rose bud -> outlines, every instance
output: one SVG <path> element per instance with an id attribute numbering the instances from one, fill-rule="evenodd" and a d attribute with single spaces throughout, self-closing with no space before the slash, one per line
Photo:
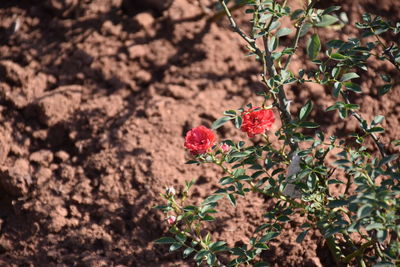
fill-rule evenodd
<path id="1" fill-rule="evenodd" d="M 228 144 L 224 143 L 220 146 L 220 147 L 223 152 L 225 153 L 229 152 L 230 148 L 231 148 Z"/>
<path id="2" fill-rule="evenodd" d="M 254 110 L 258 107 L 252 108 L 247 110 L 242 113 L 242 121 L 241 131 L 246 132 L 249 137 L 253 137 L 257 134 L 261 134 L 265 133 L 265 131 L 270 129 L 272 125 L 275 121 L 275 117 L 273 112 L 271 109 L 265 110 L 267 109 Z"/>
<path id="3" fill-rule="evenodd" d="M 215 135 L 212 130 L 209 129 L 204 126 L 199 126 L 197 127 L 192 129 L 186 134 L 184 146 L 190 151 L 190 153 L 194 155 L 203 154 L 210 150 L 214 144 L 216 139 Z"/>
<path id="4" fill-rule="evenodd" d="M 172 225 L 173 224 L 175 223 L 176 219 L 176 217 L 174 216 L 169 216 L 167 219 L 168 224 Z"/>
<path id="5" fill-rule="evenodd" d="M 167 187 L 166 190 L 166 194 L 171 196 L 176 194 L 175 188 L 172 186 L 171 187 Z"/>

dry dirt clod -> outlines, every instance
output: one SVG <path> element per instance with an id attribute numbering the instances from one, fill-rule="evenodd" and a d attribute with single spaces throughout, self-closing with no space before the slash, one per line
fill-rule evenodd
<path id="1" fill-rule="evenodd" d="M 11 168 L 4 167 L 0 169 L 0 186 L 9 194 L 15 197 L 19 197 L 23 196 L 27 194 L 29 190 L 29 186 L 32 182 L 30 171 L 30 167 L 29 162 L 25 159 L 18 159 Z"/>

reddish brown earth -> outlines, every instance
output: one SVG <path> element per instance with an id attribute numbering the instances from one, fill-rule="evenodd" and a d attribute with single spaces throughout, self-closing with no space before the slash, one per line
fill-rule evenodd
<path id="1" fill-rule="evenodd" d="M 192 201 L 199 202 L 215 188 L 220 174 L 216 169 L 182 164 L 190 157 L 183 147 L 183 138 L 187 130 L 200 124 L 208 126 L 226 109 L 240 107 L 250 102 L 259 103 L 254 92 L 263 88 L 257 75 L 261 67 L 245 56 L 246 51 L 241 40 L 230 30 L 226 21 L 208 22 L 197 0 L 175 0 L 162 6 L 155 1 L 115 0 L 44 0 L 9 0 L 0 2 L 0 266 L 194 266 L 193 262 L 180 260 L 180 253 L 168 254 L 166 247 L 154 247 L 152 241 L 164 234 L 167 228 L 163 216 L 151 208 L 160 202 L 159 194 L 167 185 L 182 189 L 185 180 L 197 179 Z M 276 266 L 332 266 L 332 259 L 318 231 L 310 233 L 301 245 L 295 242 L 302 219 L 298 218 L 296 223 L 287 224 L 282 235 L 270 243 L 271 248 L 262 257 Z M 247 242 L 252 232 L 262 221 L 263 212 L 274 203 L 255 195 L 240 201 L 237 210 L 223 201 L 217 223 L 209 226 L 216 238 L 225 239 L 232 245 L 236 242 Z M 384 141 L 399 139 L 400 92 L 398 87 L 384 97 L 376 97 L 379 71 L 393 71 L 389 65 L 371 60 L 371 68 L 360 80 L 364 93 L 354 101 L 362 105 L 361 113 L 369 118 L 374 114 L 386 115 Z M 341 5 L 353 24 L 365 10 L 398 19 L 400 14 L 400 3 L 395 0 L 376 1 L 372 0 L 346 1 L 331 1 Z M 333 102 L 328 89 L 308 85 L 289 88 L 289 98 L 294 99 L 293 112 L 310 96 L 315 102 L 315 116 Z M 316 118 L 328 133 L 341 136 L 358 126 L 351 118 L 344 123 L 332 112 Z M 354 37 L 357 31 L 351 26 L 346 26 L 337 33 L 333 30 L 320 30 L 321 39 Z M 231 127 L 223 127 L 218 133 L 220 138 L 246 138 Z M 292 68 L 310 67 L 296 57 Z M 211 1 L 203 0 L 203 5 L 210 7 Z"/>

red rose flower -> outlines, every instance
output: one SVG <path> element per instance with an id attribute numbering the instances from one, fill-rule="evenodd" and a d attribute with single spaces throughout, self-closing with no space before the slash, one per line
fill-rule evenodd
<path id="1" fill-rule="evenodd" d="M 267 109 L 254 110 L 259 108 L 257 107 L 246 110 L 242 114 L 242 124 L 241 129 L 244 133 L 245 131 L 250 138 L 257 134 L 264 134 L 265 130 L 269 130 L 275 121 L 274 113 L 271 109 Z"/>
<path id="2" fill-rule="evenodd" d="M 192 129 L 186 134 L 184 146 L 194 155 L 203 154 L 207 152 L 214 144 L 216 139 L 214 134 L 212 130 L 209 129 L 204 126 L 199 126 L 197 127 Z"/>

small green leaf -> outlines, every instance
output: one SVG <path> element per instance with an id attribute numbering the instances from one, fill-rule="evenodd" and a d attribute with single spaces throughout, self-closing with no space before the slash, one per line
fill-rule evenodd
<path id="1" fill-rule="evenodd" d="M 369 129 L 368 130 L 369 133 L 380 133 L 385 131 L 386 130 L 382 127 L 378 127 L 380 126 L 376 127 L 373 127 Z"/>
<path id="2" fill-rule="evenodd" d="M 196 250 L 190 247 L 189 247 L 187 248 L 183 251 L 183 258 L 185 258 L 191 254 L 191 253 L 195 251 Z"/>
<path id="3" fill-rule="evenodd" d="M 358 209 L 357 213 L 357 217 L 360 219 L 365 217 L 369 215 L 373 211 L 373 207 L 369 204 L 366 204 L 362 206 Z"/>
<path id="4" fill-rule="evenodd" d="M 358 84 L 350 82 L 345 82 L 344 84 L 347 89 L 353 91 L 357 93 L 361 93 L 362 92 L 361 88 Z"/>
<path id="5" fill-rule="evenodd" d="M 328 14 L 334 11 L 340 10 L 342 8 L 339 6 L 332 6 L 326 9 L 322 12 L 322 15 Z"/>
<path id="6" fill-rule="evenodd" d="M 267 242 L 272 239 L 279 235 L 279 232 L 269 232 L 263 236 L 259 241 L 259 242 L 263 243 Z"/>
<path id="7" fill-rule="evenodd" d="M 203 201 L 203 205 L 204 205 L 217 202 L 220 199 L 224 197 L 224 195 L 220 194 L 216 195 L 212 195 L 208 197 Z"/>
<path id="8" fill-rule="evenodd" d="M 159 244 L 173 244 L 178 242 L 173 238 L 169 237 L 162 237 L 162 238 L 155 240 L 154 243 Z"/>
<path id="9" fill-rule="evenodd" d="M 235 117 L 235 127 L 239 129 L 240 127 L 241 129 L 242 122 L 242 118 L 240 116 L 236 116 L 238 117 Z"/>
<path id="10" fill-rule="evenodd" d="M 328 203 L 328 207 L 331 208 L 336 208 L 342 206 L 344 206 L 348 204 L 348 201 L 344 200 L 343 200 L 335 199 L 337 200 L 333 200 Z"/>
<path id="11" fill-rule="evenodd" d="M 306 104 L 301 108 L 299 116 L 299 119 L 302 120 L 306 119 L 308 115 L 309 115 L 312 110 L 313 106 L 313 104 L 311 100 L 308 100 Z"/>
<path id="12" fill-rule="evenodd" d="M 236 199 L 234 195 L 232 194 L 228 194 L 227 196 L 229 200 L 232 205 L 232 206 L 236 207 Z"/>
<path id="13" fill-rule="evenodd" d="M 297 125 L 300 127 L 305 128 L 317 128 L 320 126 L 317 123 L 313 122 L 309 122 L 303 121 L 305 122 L 301 122 Z"/>
<path id="14" fill-rule="evenodd" d="M 282 28 L 274 35 L 279 38 L 280 37 L 288 35 L 292 32 L 292 30 L 288 28 Z"/>
<path id="15" fill-rule="evenodd" d="M 334 89 L 332 93 L 335 98 L 338 98 L 339 95 L 342 87 L 342 83 L 339 82 L 335 82 L 334 85 Z"/>
<path id="16" fill-rule="evenodd" d="M 344 60 L 348 59 L 348 57 L 343 55 L 339 53 L 334 53 L 330 55 L 331 58 L 337 61 L 344 61 Z"/>
<path id="17" fill-rule="evenodd" d="M 378 88 L 378 96 L 381 96 L 386 94 L 392 89 L 392 85 L 390 84 L 386 84 Z"/>
<path id="18" fill-rule="evenodd" d="M 342 82 L 343 82 L 353 79 L 361 77 L 356 73 L 352 72 L 350 73 L 348 73 L 344 74 L 340 80 Z"/>
<path id="19" fill-rule="evenodd" d="M 306 230 L 302 232 L 297 236 L 296 241 L 297 243 L 301 243 L 303 241 L 307 234 L 309 230 Z"/>
<path id="20" fill-rule="evenodd" d="M 219 128 L 224 124 L 233 118 L 231 117 L 224 116 L 226 117 L 222 117 L 218 119 L 212 124 L 211 128 L 214 130 L 218 129 Z"/>
<path id="21" fill-rule="evenodd" d="M 311 60 L 315 59 L 318 55 L 319 52 L 321 48 L 321 45 L 320 40 L 318 34 L 313 34 L 310 38 L 307 43 L 307 53 Z"/>
<path id="22" fill-rule="evenodd" d="M 182 244 L 180 243 L 174 243 L 170 246 L 169 251 L 171 252 L 175 251 L 181 248 L 182 246 Z"/>

